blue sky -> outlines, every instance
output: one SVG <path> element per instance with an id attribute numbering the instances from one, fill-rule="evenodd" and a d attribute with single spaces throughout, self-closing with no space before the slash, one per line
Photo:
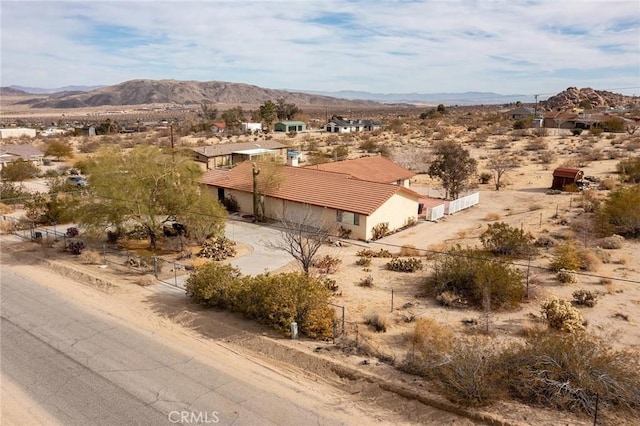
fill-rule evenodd
<path id="1" fill-rule="evenodd" d="M 375 0 L 199 1 L 8 1 L 0 1 L 1 66 L 0 84 L 50 88 L 72 85 L 110 85 L 138 78 L 242 82 L 269 88 L 316 90 L 359 90 L 383 93 L 420 93 L 486 91 L 507 94 L 554 94 L 573 85 L 640 95 L 640 2 L 636 0 L 471 0 L 379 1 Z"/>

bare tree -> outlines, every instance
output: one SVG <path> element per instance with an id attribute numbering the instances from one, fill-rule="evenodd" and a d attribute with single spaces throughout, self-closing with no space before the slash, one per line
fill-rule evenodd
<path id="1" fill-rule="evenodd" d="M 309 271 L 318 252 L 322 245 L 330 240 L 331 232 L 331 228 L 323 223 L 321 219 L 315 215 L 309 206 L 303 210 L 298 210 L 294 212 L 285 213 L 280 220 L 281 230 L 281 236 L 279 240 L 268 244 L 269 248 L 285 251 L 300 263 L 304 272 L 308 275 Z"/>
<path id="2" fill-rule="evenodd" d="M 515 169 L 518 165 L 518 161 L 513 157 L 505 152 L 501 152 L 494 155 L 488 160 L 487 166 L 493 173 L 495 187 L 497 191 L 500 189 L 501 183 L 501 178 L 510 170 Z"/>

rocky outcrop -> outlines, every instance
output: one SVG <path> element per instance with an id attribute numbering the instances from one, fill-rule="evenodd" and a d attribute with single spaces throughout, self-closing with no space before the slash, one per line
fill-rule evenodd
<path id="1" fill-rule="evenodd" d="M 591 88 L 585 88 L 579 89 L 575 87 L 570 87 L 564 91 L 541 102 L 541 105 L 548 110 L 556 110 L 560 109 L 564 110 L 576 108 L 594 109 L 601 108 L 632 107 L 640 107 L 640 97 L 634 96 L 627 96 L 607 91 L 595 90 Z"/>

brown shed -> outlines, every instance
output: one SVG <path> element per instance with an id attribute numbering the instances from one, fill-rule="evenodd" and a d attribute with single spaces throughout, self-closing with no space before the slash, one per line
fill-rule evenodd
<path id="1" fill-rule="evenodd" d="M 582 179 L 584 175 L 584 172 L 578 169 L 568 168 L 556 168 L 553 173 L 553 181 L 551 189 L 562 190 L 568 185 L 572 184 L 577 185 L 578 180 Z"/>

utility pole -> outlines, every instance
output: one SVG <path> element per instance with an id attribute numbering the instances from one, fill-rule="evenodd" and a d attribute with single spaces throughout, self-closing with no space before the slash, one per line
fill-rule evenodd
<path id="1" fill-rule="evenodd" d="M 535 114 L 536 118 L 538 118 L 537 115 L 538 102 L 538 98 L 539 94 L 536 94 L 534 95 L 535 99 L 535 111 L 534 116 Z"/>

